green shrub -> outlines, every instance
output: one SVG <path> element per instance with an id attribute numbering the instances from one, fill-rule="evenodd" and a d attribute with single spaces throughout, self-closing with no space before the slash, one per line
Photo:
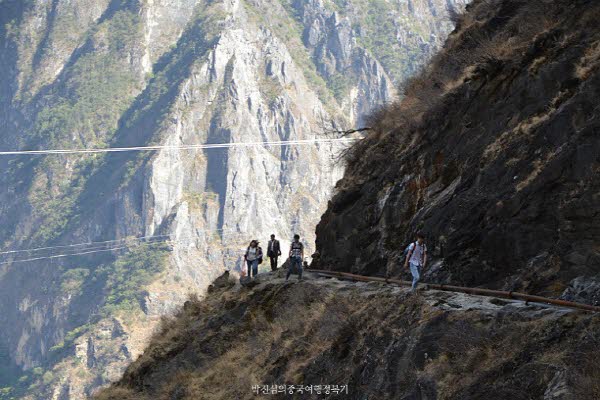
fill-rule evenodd
<path id="1" fill-rule="evenodd" d="M 61 290 L 63 292 L 75 294 L 79 293 L 83 284 L 90 273 L 90 269 L 80 268 L 75 268 L 69 270 L 64 273 L 62 277 Z"/>
<path id="2" fill-rule="evenodd" d="M 352 80 L 350 76 L 337 73 L 331 77 L 328 83 L 336 99 L 340 102 L 348 96 L 349 92 L 353 86 Z"/>
<path id="3" fill-rule="evenodd" d="M 159 244 L 143 245 L 137 246 L 113 263 L 101 267 L 98 271 L 98 275 L 103 275 L 106 283 L 104 289 L 106 294 L 105 301 L 101 314 L 108 316 L 121 312 L 129 313 L 140 309 L 140 304 L 145 294 L 145 286 L 152 282 L 165 268 L 169 249 L 168 244 L 160 243 Z"/>
<path id="4" fill-rule="evenodd" d="M 48 371 L 44 373 L 42 377 L 42 382 L 46 385 L 50 384 L 54 379 L 54 376 L 52 372 L 50 371 Z"/>

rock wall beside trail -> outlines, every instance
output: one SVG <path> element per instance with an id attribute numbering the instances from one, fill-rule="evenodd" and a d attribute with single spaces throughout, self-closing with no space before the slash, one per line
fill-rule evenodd
<path id="1" fill-rule="evenodd" d="M 347 155 L 348 169 L 317 229 L 318 267 L 367 274 L 403 274 L 400 254 L 419 229 L 427 236 L 432 261 L 425 280 L 507 289 L 595 302 L 593 279 L 600 273 L 600 111 L 597 104 L 600 93 L 600 4 L 587 0 L 549 2 L 508 0 L 492 2 L 478 1 L 471 4 L 442 51 L 424 73 L 405 86 L 405 99 L 372 116 L 375 129 Z"/>

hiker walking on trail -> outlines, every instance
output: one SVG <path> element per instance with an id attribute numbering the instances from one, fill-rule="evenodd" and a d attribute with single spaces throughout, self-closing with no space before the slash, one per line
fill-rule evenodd
<path id="1" fill-rule="evenodd" d="M 261 247 L 259 247 L 259 242 L 256 240 L 252 240 L 249 245 L 244 256 L 244 258 L 247 264 L 248 277 L 252 278 L 257 276 L 258 272 L 258 266 L 262 261 L 263 255 Z"/>
<path id="2" fill-rule="evenodd" d="M 271 270 L 273 271 L 277 270 L 278 258 L 282 254 L 280 249 L 280 245 L 279 241 L 275 239 L 275 234 L 271 234 L 271 239 L 268 243 L 267 254 L 270 260 Z"/>
<path id="3" fill-rule="evenodd" d="M 422 272 L 426 265 L 427 261 L 427 249 L 424 240 L 424 235 L 418 232 L 416 241 L 408 246 L 406 259 L 404 265 L 405 267 L 409 267 L 413 278 L 411 291 L 415 291 L 421 276 Z"/>
<path id="4" fill-rule="evenodd" d="M 289 254 L 290 260 L 291 262 L 286 275 L 286 282 L 289 278 L 289 277 L 294 269 L 298 270 L 299 280 L 303 279 L 302 278 L 302 262 L 304 258 L 304 245 L 300 241 L 300 236 L 296 234 L 294 237 L 294 241 L 292 242 Z"/>

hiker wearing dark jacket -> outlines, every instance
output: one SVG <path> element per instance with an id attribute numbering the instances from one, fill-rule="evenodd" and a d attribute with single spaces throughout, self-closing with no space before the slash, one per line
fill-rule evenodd
<path id="1" fill-rule="evenodd" d="M 407 254 L 404 266 L 409 268 L 413 278 L 411 291 L 415 291 L 421 276 L 422 272 L 426 265 L 427 261 L 427 250 L 426 246 L 424 242 L 424 237 L 421 233 L 417 233 L 417 240 L 409 245 Z"/>
<path id="2" fill-rule="evenodd" d="M 244 260 L 247 262 L 248 277 L 256 277 L 258 273 L 258 266 L 262 261 L 263 255 L 261 247 L 259 247 L 259 242 L 256 240 L 252 240 L 249 245 L 244 256 Z"/>
<path id="3" fill-rule="evenodd" d="M 275 234 L 271 234 L 271 239 L 268 243 L 267 254 L 270 260 L 271 270 L 273 271 L 277 270 L 278 258 L 282 254 L 280 249 L 280 245 L 279 241 L 275 239 Z"/>
<path id="4" fill-rule="evenodd" d="M 300 235 L 294 235 L 294 240 L 291 245 L 289 254 L 290 260 L 290 265 L 287 272 L 286 277 L 286 282 L 294 269 L 298 271 L 299 279 L 300 281 L 302 278 L 302 263 L 304 256 L 304 247 L 300 240 Z"/>

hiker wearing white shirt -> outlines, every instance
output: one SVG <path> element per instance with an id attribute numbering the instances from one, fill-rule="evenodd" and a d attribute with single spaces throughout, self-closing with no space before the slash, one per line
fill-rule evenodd
<path id="1" fill-rule="evenodd" d="M 257 240 L 252 240 L 249 245 L 244 256 L 244 258 L 247 264 L 248 273 L 248 277 L 252 278 L 257 276 L 258 272 L 258 266 L 262 261 L 263 255 L 262 250 Z"/>
<path id="2" fill-rule="evenodd" d="M 404 266 L 409 267 L 413 278 L 411 291 L 415 291 L 421 276 L 422 271 L 425 267 L 427 262 L 427 250 L 426 246 L 424 242 L 424 238 L 423 234 L 419 233 L 415 236 L 417 236 L 417 242 L 411 243 L 407 249 L 407 254 Z"/>

